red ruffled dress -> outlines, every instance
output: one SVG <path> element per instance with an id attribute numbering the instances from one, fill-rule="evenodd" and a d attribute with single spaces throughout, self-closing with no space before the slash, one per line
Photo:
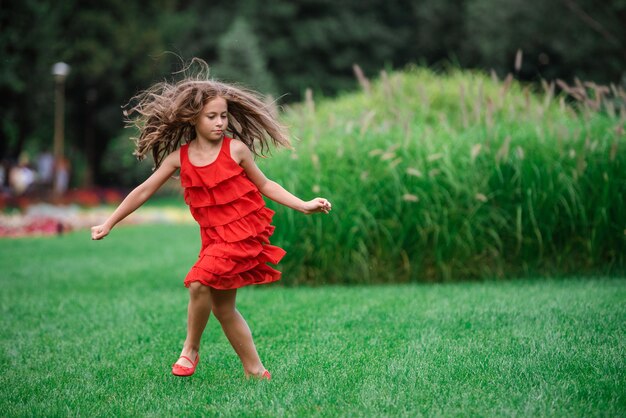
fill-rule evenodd
<path id="1" fill-rule="evenodd" d="M 270 283 L 280 279 L 281 273 L 265 263 L 277 264 L 285 255 L 285 251 L 277 246 L 269 245 L 269 238 L 274 230 L 274 226 L 270 225 L 274 212 L 265 206 L 263 198 L 255 185 L 246 175 L 242 167 L 233 160 L 230 154 L 230 138 L 224 137 L 220 151 L 215 161 L 205 166 L 193 166 L 188 157 L 188 143 L 180 147 L 180 177 L 184 192 L 185 202 L 189 205 L 191 213 L 200 226 L 202 245 L 198 260 L 187 274 L 184 283 L 187 287 L 193 282 L 198 281 L 204 285 L 219 289 L 233 289 L 248 285 Z"/>

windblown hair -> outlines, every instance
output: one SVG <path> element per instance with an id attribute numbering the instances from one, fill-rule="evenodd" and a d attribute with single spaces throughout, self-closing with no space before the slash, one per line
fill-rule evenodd
<path id="1" fill-rule="evenodd" d="M 272 106 L 264 101 L 259 94 L 250 90 L 210 79 L 208 63 L 195 57 L 188 66 L 182 70 L 184 78 L 177 82 L 160 82 L 133 97 L 129 102 L 133 105 L 125 113 L 127 127 L 137 127 L 140 136 L 132 138 L 136 145 L 134 154 L 140 161 L 151 151 L 155 165 L 155 169 L 159 167 L 165 157 L 177 149 L 184 143 L 188 143 L 196 137 L 194 123 L 206 103 L 218 97 L 226 99 L 228 107 L 228 127 L 225 133 L 245 143 L 255 155 L 265 155 L 268 150 L 270 141 L 276 146 L 291 147 L 285 128 L 274 118 Z M 193 75 L 189 70 L 195 63 L 200 69 Z"/>

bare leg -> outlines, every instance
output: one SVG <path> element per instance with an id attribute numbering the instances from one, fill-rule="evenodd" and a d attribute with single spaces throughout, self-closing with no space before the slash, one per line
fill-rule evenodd
<path id="1" fill-rule="evenodd" d="M 251 332 L 245 320 L 235 308 L 236 293 L 236 289 L 230 290 L 219 290 L 211 288 L 211 294 L 213 313 L 220 323 L 226 336 L 239 357 L 242 363 L 246 376 L 261 376 L 265 369 L 260 359 L 254 344 Z"/>
<path id="2" fill-rule="evenodd" d="M 187 336 L 180 356 L 185 356 L 195 361 L 199 350 L 202 334 L 205 328 L 211 312 L 211 295 L 210 288 L 198 282 L 192 282 L 189 287 L 190 301 L 189 299 L 188 312 Z M 186 367 L 194 366 L 190 362 L 180 357 L 176 363 Z"/>

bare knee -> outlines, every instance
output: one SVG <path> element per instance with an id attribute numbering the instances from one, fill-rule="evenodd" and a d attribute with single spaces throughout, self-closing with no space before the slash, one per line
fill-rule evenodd
<path id="1" fill-rule="evenodd" d="M 204 297 L 208 297 L 210 294 L 210 287 L 206 286 L 199 282 L 193 282 L 189 285 L 189 289 L 190 297 L 193 298 Z"/>
<path id="2" fill-rule="evenodd" d="M 224 322 L 228 322 L 230 320 L 235 316 L 237 312 L 234 306 L 228 305 L 217 306 L 213 305 L 213 313 L 216 318 L 220 323 Z"/>

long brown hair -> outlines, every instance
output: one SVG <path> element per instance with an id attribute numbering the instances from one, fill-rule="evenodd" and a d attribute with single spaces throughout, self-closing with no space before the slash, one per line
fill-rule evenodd
<path id="1" fill-rule="evenodd" d="M 244 88 L 209 79 L 209 65 L 201 59 L 195 58 L 181 72 L 185 78 L 176 82 L 160 82 L 134 96 L 129 102 L 133 105 L 124 112 L 127 127 L 137 127 L 140 136 L 132 138 L 136 145 L 134 155 L 141 160 L 151 151 L 155 164 L 155 169 L 159 167 L 164 158 L 183 144 L 191 141 L 196 137 L 194 122 L 207 102 L 221 96 L 227 101 L 229 125 L 226 133 L 244 142 L 255 155 L 264 155 L 269 149 L 270 139 L 274 146 L 291 147 L 285 128 L 274 118 L 271 104 L 266 103 L 258 93 Z"/>

